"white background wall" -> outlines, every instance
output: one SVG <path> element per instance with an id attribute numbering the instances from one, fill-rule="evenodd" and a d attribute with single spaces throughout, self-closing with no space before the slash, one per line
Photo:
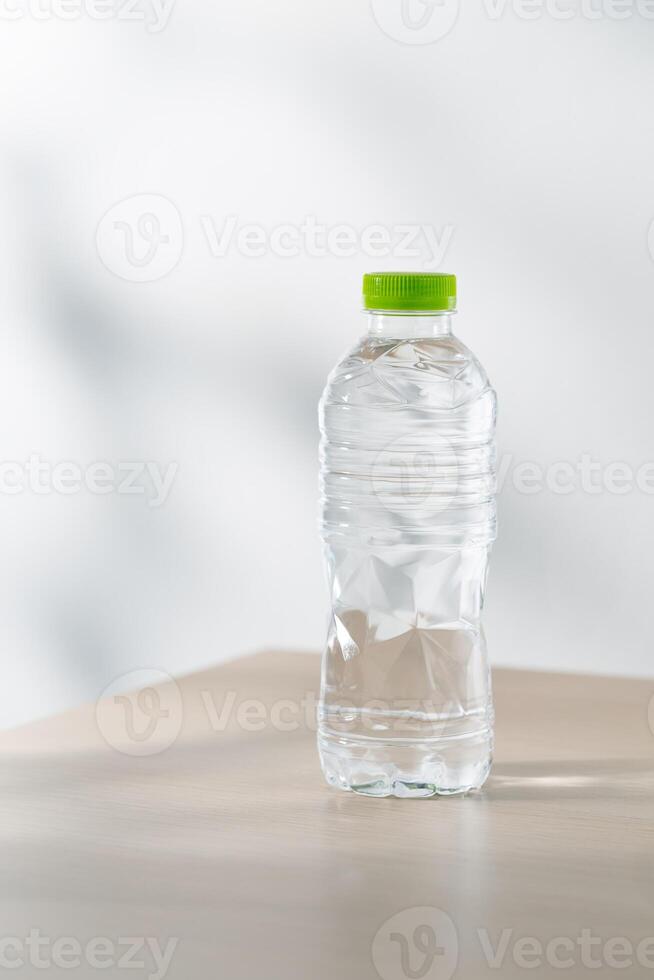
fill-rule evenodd
<path id="1" fill-rule="evenodd" d="M 23 463 L 34 453 L 50 463 L 143 460 L 180 464 L 171 494 L 159 509 L 138 495 L 0 493 L 3 663 L 0 720 L 7 726 L 96 696 L 115 676 L 140 666 L 181 673 L 262 647 L 320 648 L 326 603 L 316 531 L 316 405 L 327 371 L 360 331 L 359 290 L 363 270 L 434 268 L 424 235 L 414 256 L 322 255 L 242 255 L 233 243 L 223 257 L 212 255 L 205 229 L 211 221 L 219 237 L 228 217 L 271 231 L 313 217 L 325 226 L 428 225 L 446 247 L 440 269 L 458 273 L 461 311 L 456 330 L 483 361 L 500 395 L 500 450 L 510 465 L 500 498 L 501 529 L 488 591 L 487 631 L 494 662 L 529 667 L 651 675 L 651 591 L 654 568 L 654 497 L 640 489 L 616 492 L 526 493 L 515 488 L 515 466 L 592 458 L 603 466 L 622 461 L 635 470 L 652 458 L 654 264 L 647 237 L 654 214 L 653 22 L 635 7 L 620 20 L 608 3 L 594 20 L 577 0 L 562 0 L 532 20 L 491 0 L 428 7 L 410 0 L 408 14 L 426 19 L 423 29 L 402 26 L 400 1 L 174 0 L 155 31 L 118 3 L 99 21 L 90 7 L 65 20 L 57 1 L 2 0 L 0 161 L 2 302 L 0 458 Z M 149 210 L 167 238 L 147 263 L 151 225 L 135 224 Z M 128 262 L 122 221 L 132 226 L 135 265 Z M 155 8 L 144 0 L 134 15 L 153 21 Z"/>

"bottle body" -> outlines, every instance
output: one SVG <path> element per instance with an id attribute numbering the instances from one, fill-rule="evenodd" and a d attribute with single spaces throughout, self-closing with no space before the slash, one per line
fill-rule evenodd
<path id="1" fill-rule="evenodd" d="M 482 786 L 491 765 L 493 716 L 490 677 L 481 618 L 489 554 L 495 535 L 495 395 L 479 362 L 451 332 L 452 316 L 369 313 L 369 332 L 343 359 L 330 376 L 320 404 L 321 450 L 321 526 L 331 606 L 327 644 L 323 660 L 317 740 L 325 779 L 333 785 L 371 795 L 423 796 L 458 793 Z"/>

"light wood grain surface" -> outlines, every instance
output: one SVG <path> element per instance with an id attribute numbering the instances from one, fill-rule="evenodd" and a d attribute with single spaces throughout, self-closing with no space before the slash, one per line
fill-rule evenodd
<path id="1" fill-rule="evenodd" d="M 0 956 L 23 959 L 13 977 L 166 977 L 178 980 L 296 980 L 383 980 L 610 975 L 654 977 L 654 892 L 654 739 L 650 706 L 654 682 L 503 671 L 494 674 L 497 721 L 496 758 L 492 778 L 481 793 L 462 798 L 416 801 L 366 799 L 327 788 L 319 771 L 311 716 L 320 660 L 310 654 L 268 653 L 232 662 L 127 700 L 108 699 L 0 736 L 2 906 Z M 40 969 L 25 942 L 32 928 L 50 940 L 72 938 L 80 946 L 79 966 L 68 966 L 43 944 Z M 171 954 L 168 965 L 159 968 L 148 942 L 134 953 L 131 970 L 124 961 L 127 939 L 146 940 Z M 107 938 L 103 959 L 90 953 L 88 943 Z"/>

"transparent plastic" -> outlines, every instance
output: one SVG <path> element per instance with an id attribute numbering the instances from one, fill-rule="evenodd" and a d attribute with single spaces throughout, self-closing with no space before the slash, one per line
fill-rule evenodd
<path id="1" fill-rule="evenodd" d="M 489 554 L 495 535 L 495 446 L 496 396 L 479 361 L 452 332 L 452 314 L 394 314 L 369 312 L 369 333 L 345 356 L 330 375 L 320 405 L 321 524 L 331 608 L 318 714 L 318 746 L 324 775 L 331 785 L 373 796 L 426 796 L 463 793 L 481 786 L 489 773 L 492 753 L 493 715 L 489 667 L 481 620 Z"/>

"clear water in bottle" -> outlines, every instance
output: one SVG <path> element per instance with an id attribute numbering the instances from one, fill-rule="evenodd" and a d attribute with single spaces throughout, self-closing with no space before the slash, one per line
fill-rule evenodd
<path id="1" fill-rule="evenodd" d="M 462 793 L 482 786 L 491 767 L 493 716 L 489 668 L 481 620 L 489 554 L 495 535 L 495 394 L 479 361 L 451 331 L 456 298 L 456 278 L 441 274 L 384 274 L 369 274 L 363 279 L 368 332 L 332 371 L 320 403 L 321 525 L 331 605 L 327 644 L 323 662 L 317 745 L 325 778 L 334 786 L 373 796 L 426 796 Z"/>

